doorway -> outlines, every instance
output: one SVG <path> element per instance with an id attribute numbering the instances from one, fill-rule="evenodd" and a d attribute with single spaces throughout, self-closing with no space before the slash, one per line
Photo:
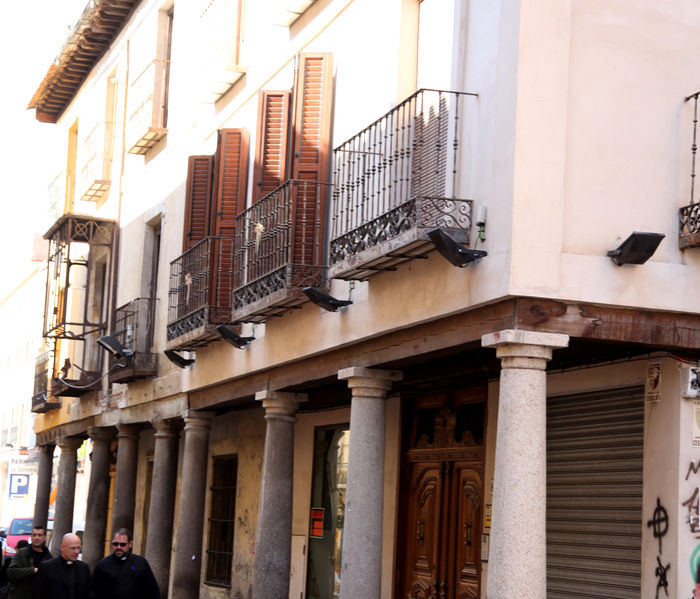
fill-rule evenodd
<path id="1" fill-rule="evenodd" d="M 404 415 L 404 447 L 401 488 L 401 503 L 396 576 L 396 599 L 466 599 L 479 598 L 481 591 L 481 542 L 483 511 L 484 434 L 486 386 L 466 391 L 425 395 L 406 401 Z"/>

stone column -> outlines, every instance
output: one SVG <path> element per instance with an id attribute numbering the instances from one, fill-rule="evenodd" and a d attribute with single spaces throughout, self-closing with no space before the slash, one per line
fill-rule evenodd
<path id="1" fill-rule="evenodd" d="M 118 424 L 117 429 L 117 460 L 114 487 L 114 495 L 110 539 L 118 528 L 127 528 L 133 532 L 138 455 L 139 427 L 132 424 Z"/>
<path id="2" fill-rule="evenodd" d="M 291 556 L 291 525 L 292 517 L 294 433 L 295 413 L 299 404 L 307 399 L 307 395 L 266 390 L 256 393 L 256 400 L 261 401 L 265 410 L 266 430 L 256 536 L 256 550 L 253 574 L 253 599 L 288 599 L 289 587 Z"/>
<path id="3" fill-rule="evenodd" d="M 551 359 L 553 348 L 567 347 L 569 337 L 565 335 L 516 330 L 506 330 L 482 336 L 483 347 L 495 347 L 501 362 L 497 435 L 493 490 L 493 512 L 486 596 L 491 597 L 518 597 L 522 599 L 542 599 L 546 595 L 546 363 Z"/>
<path id="4" fill-rule="evenodd" d="M 212 413 L 188 410 L 184 416 L 184 448 L 178 509 L 177 532 L 173 540 L 173 554 L 172 561 L 173 579 L 170 597 L 174 599 L 191 599 L 199 595 L 205 503 L 209 441 Z"/>
<path id="5" fill-rule="evenodd" d="M 87 562 L 92 570 L 103 556 L 107 531 L 107 513 L 109 492 L 110 448 L 114 433 L 112 429 L 92 427 L 87 432 L 92 441 L 91 466 L 86 513 L 86 523 L 83 541 L 83 560 Z"/>
<path id="6" fill-rule="evenodd" d="M 55 507 L 53 532 L 50 543 L 50 551 L 54 556 L 58 555 L 60 544 L 63 536 L 72 531 L 74 505 L 77 464 L 77 450 L 84 440 L 74 437 L 62 437 L 57 440 L 57 444 L 61 451 L 58 468 L 58 486 Z"/>
<path id="7" fill-rule="evenodd" d="M 38 478 L 33 521 L 36 524 L 47 526 L 50 496 L 53 461 L 53 456 L 55 448 L 53 444 L 39 446 Z"/>
<path id="8" fill-rule="evenodd" d="M 340 599 L 379 598 L 381 594 L 381 575 L 382 545 L 386 398 L 393 382 L 401 380 L 403 376 L 400 371 L 377 370 L 360 367 L 352 367 L 339 370 L 338 379 L 347 381 L 352 393 L 344 533 L 341 566 Z"/>
<path id="9" fill-rule="evenodd" d="M 149 562 L 157 581 L 163 598 L 167 598 L 172 542 L 173 523 L 178 457 L 178 430 L 172 421 L 160 420 L 152 423 L 156 431 L 150 502 L 148 516 L 145 556 Z"/>

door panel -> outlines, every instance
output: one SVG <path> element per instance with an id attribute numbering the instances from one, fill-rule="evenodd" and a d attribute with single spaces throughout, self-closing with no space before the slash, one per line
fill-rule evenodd
<path id="1" fill-rule="evenodd" d="M 453 521 L 455 525 L 454 535 L 455 539 L 451 544 L 454 554 L 454 568 L 452 578 L 455 590 L 454 597 L 458 599 L 470 599 L 479 597 L 480 546 L 481 534 L 482 490 L 482 481 L 479 473 L 472 464 L 462 463 L 454 463 L 453 471 L 455 505 Z"/>
<path id="2" fill-rule="evenodd" d="M 409 548 L 406 564 L 406 573 L 405 588 L 410 590 L 410 596 L 423 598 L 433 597 L 429 590 L 434 587 L 438 572 L 439 543 L 440 539 L 442 492 L 441 463 L 421 463 L 413 465 L 410 484 L 411 494 L 407 526 L 407 544 Z"/>

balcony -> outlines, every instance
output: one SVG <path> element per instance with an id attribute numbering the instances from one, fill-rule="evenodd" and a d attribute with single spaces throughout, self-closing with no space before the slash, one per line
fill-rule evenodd
<path id="1" fill-rule="evenodd" d="M 683 249 L 695 247 L 700 247 L 700 203 L 697 198 L 695 192 L 696 165 L 698 121 L 698 99 L 700 95 L 699 91 L 685 98 L 686 102 L 692 102 L 693 112 L 693 127 L 692 131 L 690 187 L 690 204 L 684 206 L 679 209 L 679 248 Z"/>
<path id="2" fill-rule="evenodd" d="M 170 279 L 166 349 L 177 350 L 193 350 L 221 338 L 215 329 L 218 324 L 231 324 L 231 287 L 232 275 L 231 271 L 232 239 L 209 236 L 195 245 L 170 264 Z"/>
<path id="3" fill-rule="evenodd" d="M 61 404 L 57 398 L 54 398 L 50 392 L 50 370 L 53 364 L 53 352 L 49 351 L 45 351 L 37 356 L 35 366 L 34 387 L 31 406 L 31 411 L 37 413 L 42 413 L 54 409 L 60 408 Z"/>
<path id="4" fill-rule="evenodd" d="M 325 282 L 323 262 L 323 232 L 324 207 L 329 185 L 313 181 L 289 180 L 237 216 L 234 244 L 233 283 L 233 321 L 260 323 L 271 317 L 280 316 L 287 310 L 297 308 L 308 300 L 301 290 L 307 286 L 322 287 Z"/>
<path id="5" fill-rule="evenodd" d="M 154 376 L 157 371 L 157 355 L 151 351 L 153 343 L 155 308 L 157 302 L 156 298 L 137 298 L 115 310 L 115 329 L 111 336 L 116 338 L 122 346 L 133 351 L 133 355 L 129 357 L 125 364 L 113 360 L 110 369 L 109 382 L 125 383 L 140 378 Z"/>
<path id="6" fill-rule="evenodd" d="M 154 59 L 146 67 L 132 82 L 129 92 L 129 105 L 126 141 L 128 152 L 134 154 L 145 154 L 159 141 L 167 134 L 166 121 L 166 114 L 169 61 L 162 59 Z"/>
<path id="7" fill-rule="evenodd" d="M 329 267 L 328 276 L 332 278 L 364 280 L 380 271 L 394 270 L 398 264 L 425 256 L 433 247 L 426 234 L 438 226 L 463 244 L 468 244 L 472 221 L 472 200 L 467 198 L 468 181 L 464 175 L 466 136 L 465 104 L 473 94 L 433 90 L 420 90 L 362 131 L 334 150 L 334 190 L 331 202 Z"/>

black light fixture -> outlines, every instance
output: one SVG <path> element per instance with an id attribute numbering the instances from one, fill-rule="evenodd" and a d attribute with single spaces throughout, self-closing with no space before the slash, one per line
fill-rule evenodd
<path id="1" fill-rule="evenodd" d="M 253 336 L 240 336 L 224 324 L 216 326 L 218 332 L 223 339 L 233 346 L 239 349 L 243 348 L 251 341 L 256 338 Z"/>
<path id="2" fill-rule="evenodd" d="M 427 232 L 430 239 L 439 253 L 454 266 L 462 268 L 487 255 L 487 251 L 467 248 L 439 227 Z"/>
<path id="3" fill-rule="evenodd" d="M 644 232 L 633 232 L 628 238 L 619 245 L 617 249 L 611 250 L 607 252 L 607 256 L 611 258 L 613 262 L 619 266 L 626 264 L 643 264 L 653 255 L 661 241 L 665 236 L 664 234 Z"/>
<path id="4" fill-rule="evenodd" d="M 193 359 L 185 358 L 173 350 L 165 350 L 164 355 L 174 364 L 179 367 L 183 369 L 192 365 L 196 361 Z"/>
<path id="5" fill-rule="evenodd" d="M 131 349 L 126 347 L 116 338 L 112 336 L 102 336 L 97 339 L 97 344 L 107 351 L 110 355 L 116 359 L 130 358 L 135 352 Z"/>
<path id="6" fill-rule="evenodd" d="M 353 304 L 353 300 L 340 300 L 324 292 L 317 288 L 309 286 L 302 289 L 306 296 L 316 305 L 328 311 L 336 312 L 340 308 Z"/>

